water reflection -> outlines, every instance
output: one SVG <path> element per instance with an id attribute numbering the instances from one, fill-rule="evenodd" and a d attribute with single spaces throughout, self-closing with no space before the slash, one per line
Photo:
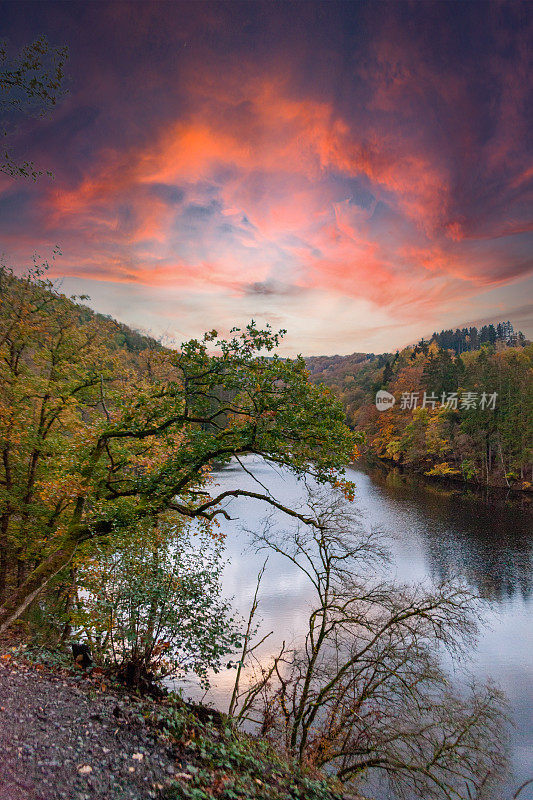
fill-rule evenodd
<path id="1" fill-rule="evenodd" d="M 473 492 L 428 485 L 396 471 L 387 473 L 377 467 L 364 470 L 391 505 L 391 510 L 403 511 L 408 507 L 411 531 L 413 527 L 413 510 L 420 519 L 415 521 L 415 529 L 424 537 L 429 571 L 435 582 L 455 576 L 463 577 L 482 597 L 499 602 L 511 600 L 518 592 L 525 601 L 531 600 L 533 581 L 533 535 L 532 518 L 526 509 L 520 507 L 520 497 L 516 501 L 496 496 L 491 499 Z"/>
<path id="2" fill-rule="evenodd" d="M 361 512 L 361 525 L 376 527 L 391 536 L 392 561 L 391 570 L 400 581 L 415 582 L 430 579 L 436 582 L 449 577 L 462 577 L 485 599 L 486 624 L 473 655 L 473 670 L 477 677 L 494 679 L 508 695 L 516 723 L 513 746 L 515 786 L 533 775 L 533 628 L 531 621 L 533 566 L 533 530 L 528 510 L 506 500 L 490 499 L 454 489 L 425 484 L 398 473 L 386 473 L 376 468 L 358 467 L 349 470 L 349 477 L 356 482 L 356 502 Z M 282 641 L 296 642 L 304 629 L 312 593 L 302 574 L 285 559 L 274 554 L 270 557 L 260 594 L 260 611 L 263 633 L 274 631 L 259 653 L 263 660 L 277 652 Z M 269 508 L 259 501 L 235 498 L 226 506 L 234 521 L 224 523 L 228 564 L 224 577 L 224 592 L 235 599 L 235 606 L 242 616 L 247 615 L 264 556 L 250 551 L 245 530 L 259 527 Z M 271 468 L 258 458 L 249 456 L 245 464 L 281 503 L 290 504 L 306 497 L 305 486 L 284 470 Z M 216 476 L 221 491 L 238 486 L 257 491 L 259 486 L 235 463 Z M 220 709 L 226 707 L 235 673 L 230 672 L 215 677 L 209 700 Z"/>

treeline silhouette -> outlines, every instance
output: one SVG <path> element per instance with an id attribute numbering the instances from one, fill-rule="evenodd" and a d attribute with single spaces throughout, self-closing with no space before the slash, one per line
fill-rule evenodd
<path id="1" fill-rule="evenodd" d="M 434 341 L 440 348 L 454 351 L 456 355 L 466 352 L 477 350 L 485 344 L 494 345 L 498 342 L 504 343 L 508 346 L 525 346 L 527 340 L 522 331 L 515 331 L 510 321 L 482 326 L 479 330 L 476 326 L 454 330 L 450 329 L 434 332 L 429 340 L 420 339 L 414 351 L 427 353 L 428 346 Z"/>

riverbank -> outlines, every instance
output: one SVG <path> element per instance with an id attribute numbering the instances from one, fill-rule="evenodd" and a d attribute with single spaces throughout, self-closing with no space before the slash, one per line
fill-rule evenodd
<path id="1" fill-rule="evenodd" d="M 444 580 L 458 579 L 481 598 L 483 618 L 486 622 L 471 653 L 468 668 L 480 682 L 495 681 L 509 697 L 515 726 L 512 733 L 512 775 L 502 797 L 510 798 L 518 785 L 533 775 L 533 710 L 531 649 L 527 646 L 531 637 L 531 611 L 533 599 L 533 539 L 530 513 L 522 506 L 529 503 L 529 496 L 486 493 L 472 487 L 454 486 L 388 470 L 383 466 L 367 471 L 360 460 L 346 470 L 346 477 L 355 483 L 355 503 L 362 530 L 382 532 L 392 556 L 385 577 L 406 585 L 438 585 Z M 262 621 L 260 635 L 274 631 L 257 653 L 265 661 L 280 650 L 284 638 L 300 643 L 314 595 L 291 562 L 273 553 L 262 580 L 258 613 Z M 224 522 L 226 566 L 223 581 L 224 596 L 234 597 L 233 607 L 243 618 L 247 618 L 259 571 L 264 563 L 264 553 L 254 551 L 248 531 L 260 531 L 267 521 L 283 530 L 287 523 L 280 512 L 273 521 L 263 503 L 234 498 L 226 506 L 231 519 Z M 253 492 L 259 480 L 281 504 L 296 506 L 306 501 L 306 486 L 287 470 L 273 467 L 255 455 L 242 457 L 245 470 L 235 461 L 216 474 L 217 490 L 230 492 L 238 486 Z M 231 676 L 225 672 L 212 677 L 211 703 L 220 708 L 227 707 L 233 684 Z"/>
<path id="2" fill-rule="evenodd" d="M 101 670 L 82 672 L 32 662 L 18 649 L 3 651 L 0 657 L 0 797 L 5 800 L 146 800 L 150 798 L 194 800 L 249 798 L 257 800 L 357 800 L 356 796 L 344 793 L 323 776 L 304 772 L 277 754 L 265 740 L 235 731 L 223 715 L 202 706 L 191 706 L 173 694 L 160 701 L 138 697 L 109 682 Z"/>
<path id="3" fill-rule="evenodd" d="M 527 504 L 533 502 L 533 485 L 526 481 L 522 482 L 515 482 L 508 485 L 501 482 L 485 483 L 462 475 L 429 473 L 389 459 L 384 458 L 373 453 L 366 453 L 361 458 L 363 463 L 370 468 L 379 468 L 388 472 L 395 472 L 431 485 L 474 491 L 481 495 L 490 495 L 496 499 L 510 497 L 525 498 Z M 356 468 L 361 464 L 358 460 L 351 465 Z"/>

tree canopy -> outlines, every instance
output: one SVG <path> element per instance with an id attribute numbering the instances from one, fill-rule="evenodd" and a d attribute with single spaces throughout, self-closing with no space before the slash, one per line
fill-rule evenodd
<path id="1" fill-rule="evenodd" d="M 0 615 L 3 628 L 20 615 L 53 576 L 67 565 L 82 542 L 125 529 L 170 510 L 185 518 L 201 518 L 209 525 L 228 514 L 223 505 L 228 496 L 241 494 L 262 499 L 297 517 L 299 512 L 283 506 L 263 490 L 256 492 L 240 490 L 211 494 L 210 475 L 213 464 L 224 464 L 240 454 L 254 452 L 299 474 L 310 471 L 319 483 L 342 481 L 343 468 L 353 457 L 357 437 L 346 428 L 342 406 L 325 387 L 310 385 L 303 358 L 283 359 L 274 353 L 282 334 L 260 329 L 253 323 L 223 339 L 214 331 L 184 344 L 177 352 L 153 344 L 135 353 L 123 346 L 123 330 L 112 320 L 101 319 L 59 292 L 38 271 L 21 280 L 4 268 L 0 274 L 0 340 L 0 590 L 4 600 Z"/>

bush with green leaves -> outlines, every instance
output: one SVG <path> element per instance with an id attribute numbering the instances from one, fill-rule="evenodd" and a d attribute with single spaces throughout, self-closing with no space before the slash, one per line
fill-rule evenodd
<path id="1" fill-rule="evenodd" d="M 221 542 L 208 527 L 195 528 L 168 517 L 153 527 L 140 528 L 135 534 L 121 532 L 93 544 L 90 555 L 83 559 L 77 570 L 75 607 L 72 619 L 74 629 L 86 637 L 97 660 L 112 667 L 130 682 L 137 683 L 142 679 L 158 679 L 196 674 L 206 686 L 209 669 L 220 670 L 224 660 L 240 643 L 239 627 L 231 614 L 229 603 L 220 594 Z"/>

